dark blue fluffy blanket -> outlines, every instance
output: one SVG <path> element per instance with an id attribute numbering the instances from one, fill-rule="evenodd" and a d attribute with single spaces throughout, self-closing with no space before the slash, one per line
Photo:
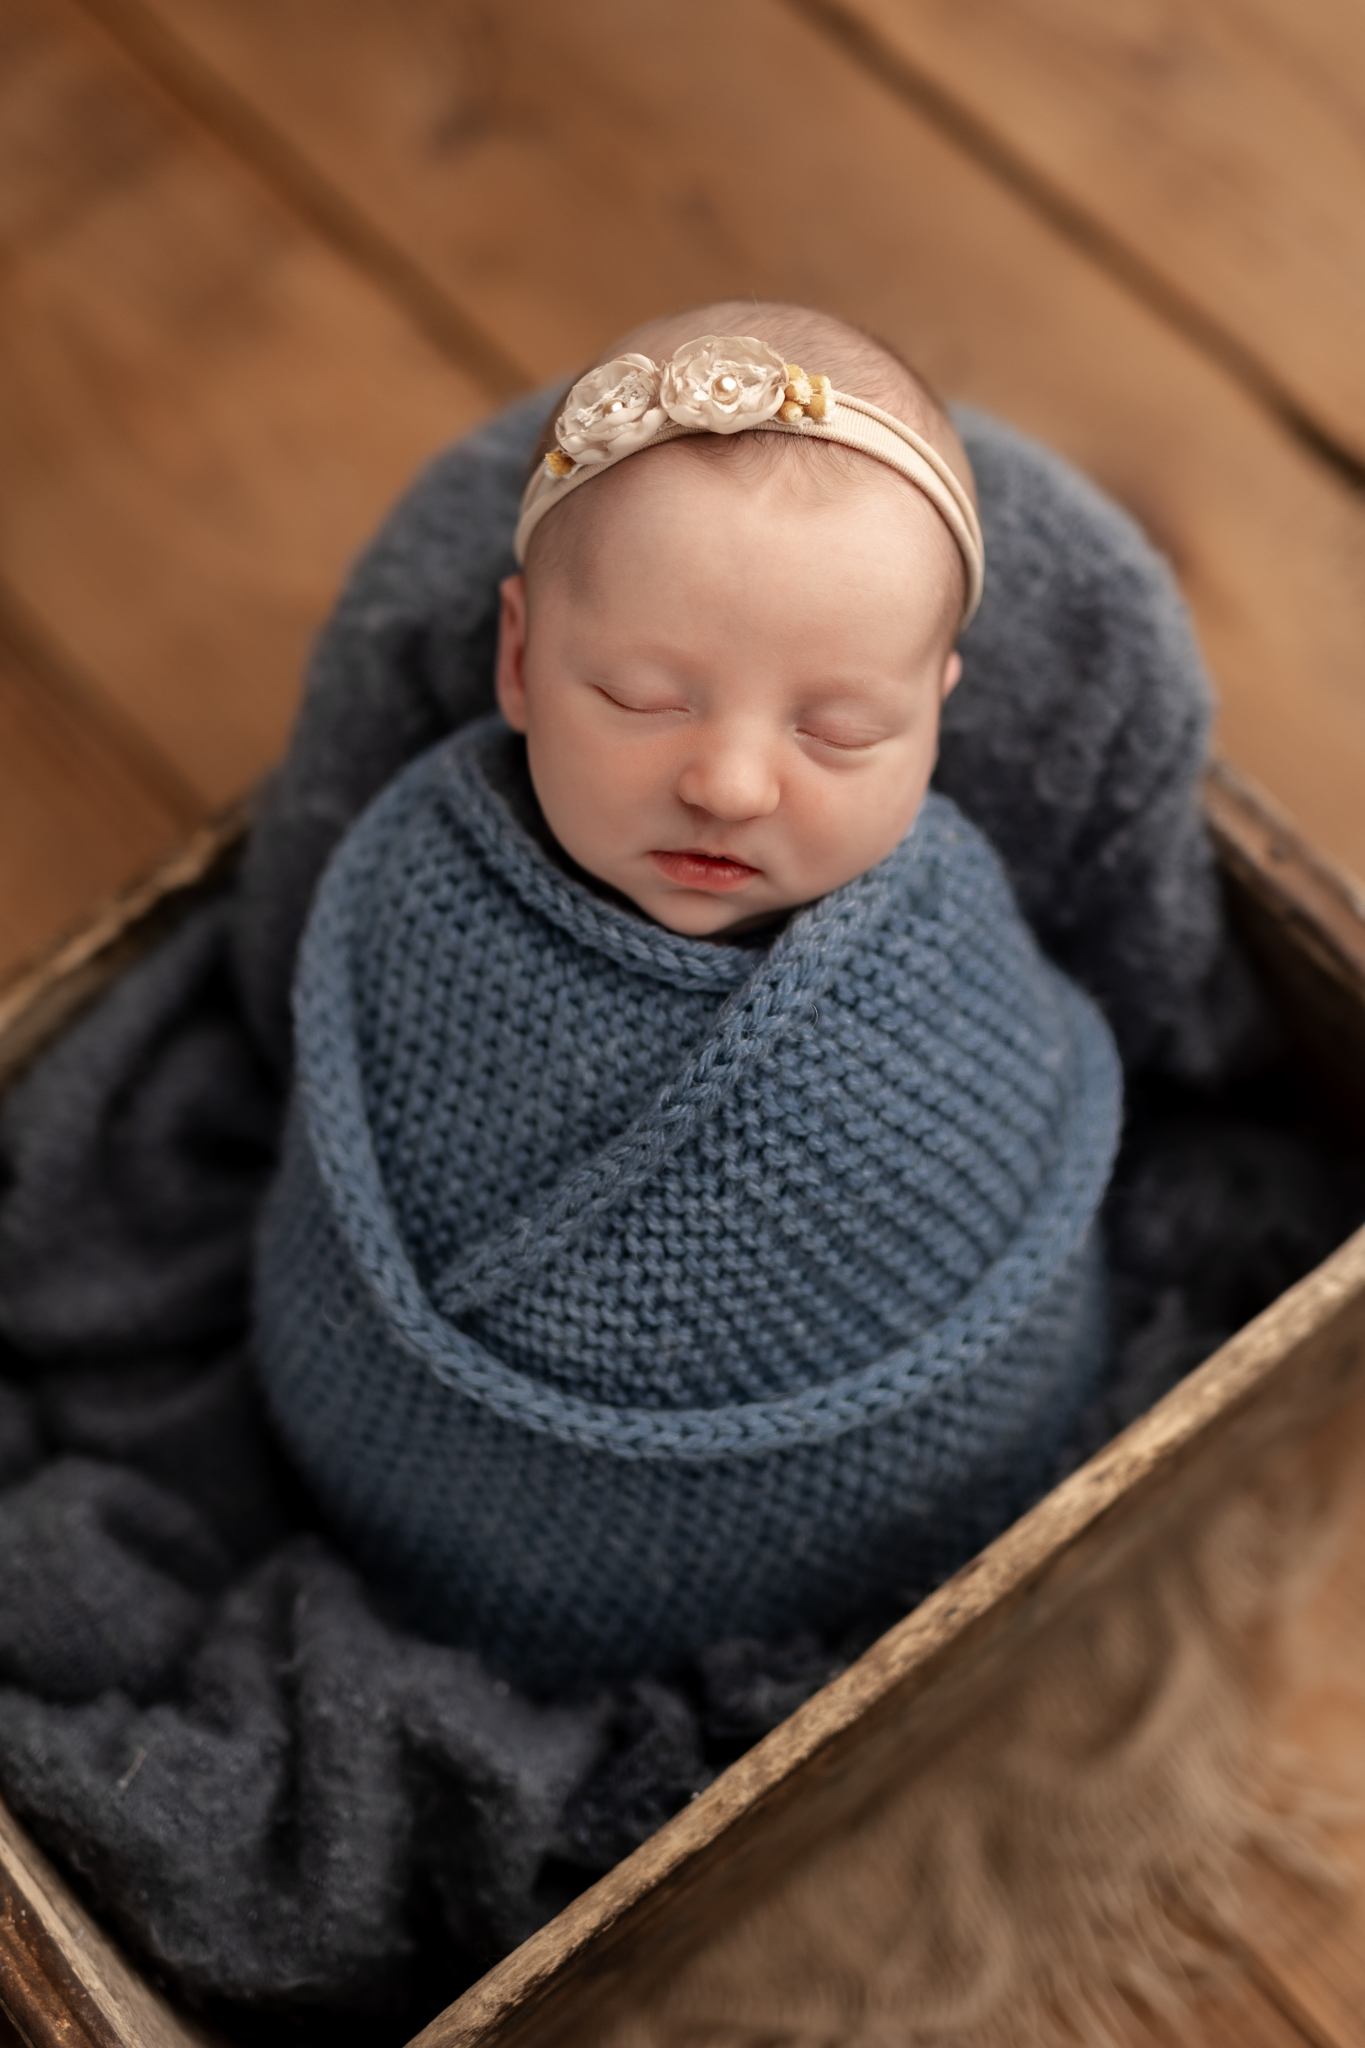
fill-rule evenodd
<path id="1" fill-rule="evenodd" d="M 495 593 L 544 397 L 519 406 L 432 465 L 359 563 L 318 647 L 297 735 L 260 813 L 243 876 L 114 989 L 11 1094 L 0 1140 L 0 1787 L 116 1927 L 163 1975 L 239 2024 L 252 2043 L 301 2037 L 398 2041 L 529 1929 L 644 1838 L 737 1752 L 780 1720 L 895 1615 L 894 1601 L 825 1636 L 718 1644 L 680 1670 L 572 1706 L 532 1705 L 461 1653 L 404 1634 L 318 1529 L 314 1507 L 265 1428 L 244 1340 L 252 1218 L 278 1141 L 294 953 L 320 867 L 349 822 L 408 759 L 490 705 Z M 1266 1064 L 1272 1036 L 1227 937 L 1196 798 L 1210 709 L 1207 689 L 1171 576 L 1125 517 L 1056 459 L 987 420 L 966 416 L 991 561 L 986 603 L 964 642 L 965 680 L 950 702 L 938 783 L 992 838 L 1043 946 L 1102 1003 L 1129 1067 L 1130 1123 L 1106 1219 L 1119 1342 L 1118 1369 L 1065 1457 L 1102 1440 L 1337 1242 L 1365 1209 L 1360 1167 L 1323 1128 L 1296 1078 Z"/>

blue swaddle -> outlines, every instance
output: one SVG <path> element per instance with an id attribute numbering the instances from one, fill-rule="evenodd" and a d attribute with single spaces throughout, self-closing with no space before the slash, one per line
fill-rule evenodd
<path id="1" fill-rule="evenodd" d="M 688 940 L 604 899 L 561 868 L 520 815 L 521 744 L 493 717 L 440 744 L 405 770 L 350 830 L 325 873 L 306 934 L 296 983 L 297 1081 L 283 1164 L 262 1223 L 257 1306 L 261 1370 L 280 1429 L 327 1511 L 408 1618 L 546 1691 L 667 1666 L 727 1635 L 773 1636 L 844 1617 L 880 1589 L 926 1587 L 1005 1525 L 1036 1489 L 1104 1363 L 1103 1287 L 1095 1223 L 1118 1136 L 1121 1079 L 1109 1032 L 1092 1003 L 1041 957 L 986 841 L 945 798 L 930 795 L 906 840 L 877 868 L 796 915 L 769 946 Z"/>

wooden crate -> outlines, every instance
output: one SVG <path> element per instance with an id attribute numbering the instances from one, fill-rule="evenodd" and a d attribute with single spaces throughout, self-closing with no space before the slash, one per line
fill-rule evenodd
<path id="1" fill-rule="evenodd" d="M 878 1815 L 927 1779 L 965 1727 L 1009 1699 L 1022 1671 L 1128 1584 L 1149 1583 L 1195 1542 L 1219 1501 L 1280 1471 L 1307 1475 L 1341 1499 L 1365 1455 L 1365 1231 L 1361 1232 L 1009 1530 L 632 1855 L 471 1989 L 418 2037 L 423 2048 L 473 2048 L 473 2044 L 719 2041 L 722 2033 L 694 2021 L 672 2033 L 658 2013 L 683 2011 L 699 1983 L 726 2013 L 725 2044 L 796 2039 L 789 2020 L 740 2010 L 764 1975 L 765 1902 L 827 1876 L 848 1912 L 889 1882 L 875 1852 Z M 1214 768 L 1205 801 L 1237 920 L 1280 995 L 1303 1052 L 1347 1117 L 1365 1120 L 1365 902 L 1232 770 Z M 10 1817 L 0 1809 L 0 2048 L 7 2021 L 29 2048 L 181 2048 L 206 2037 L 144 1982 Z M 1363 2040 L 1365 1918 L 1346 1902 L 1320 1912 L 1268 1881 L 1262 1934 L 1246 1945 L 1237 1981 L 1186 2038 L 1279 2048 Z M 234 817 L 202 833 L 184 851 L 0 997 L 1 1085 L 231 861 L 242 823 Z M 1318 1680 L 1365 1679 L 1365 1592 L 1350 1575 L 1351 1544 L 1317 1597 Z M 814 2016 L 806 2040 L 844 2038 Z M 752 1940 L 736 1964 L 733 1928 L 743 1922 Z"/>

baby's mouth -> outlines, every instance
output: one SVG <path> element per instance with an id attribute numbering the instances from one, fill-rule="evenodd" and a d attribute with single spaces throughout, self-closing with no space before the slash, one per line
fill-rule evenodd
<path id="1" fill-rule="evenodd" d="M 726 856 L 714 855 L 696 850 L 654 850 L 651 857 L 668 880 L 684 887 L 722 893 L 738 889 L 762 871 Z"/>

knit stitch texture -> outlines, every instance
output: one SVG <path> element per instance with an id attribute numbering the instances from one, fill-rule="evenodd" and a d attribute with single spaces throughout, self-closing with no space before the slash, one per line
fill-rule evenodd
<path id="1" fill-rule="evenodd" d="M 851 1612 L 876 1588 L 930 1585 L 1007 1523 L 1034 1488 L 1104 1363 L 1103 1306 L 1094 1224 L 1117 1142 L 1118 1060 L 1099 1012 L 1040 955 L 987 844 L 946 799 L 931 796 L 910 834 L 883 864 L 796 916 L 768 950 L 684 939 L 602 899 L 559 867 L 520 823 L 512 804 L 521 747 L 495 717 L 425 755 L 361 819 L 328 869 L 303 947 L 296 1003 L 298 1089 L 282 1173 L 263 1226 L 259 1303 L 261 1370 L 283 1434 L 336 1522 L 411 1619 L 546 1691 L 668 1666 L 727 1634 L 775 1635 Z"/>
<path id="2" fill-rule="evenodd" d="M 981 610 L 962 640 L 963 679 L 945 703 L 936 785 L 987 835 L 1044 950 L 1099 1001 L 1128 1066 L 1207 1081 L 1262 1053 L 1264 1017 L 1229 939 L 1199 802 L 1213 698 L 1175 578 L 1128 515 L 1052 452 L 983 413 L 954 409 L 978 482 L 989 572 Z M 388 781 L 430 744 L 492 708 L 499 579 L 513 572 L 512 535 L 532 447 L 563 392 L 545 391 L 510 408 L 437 458 L 398 504 L 358 561 L 317 645 L 291 746 L 254 819 L 238 916 L 236 972 L 258 1045 L 282 1076 L 292 1061 L 289 1003 L 297 946 L 321 871 L 343 832 Z"/>

